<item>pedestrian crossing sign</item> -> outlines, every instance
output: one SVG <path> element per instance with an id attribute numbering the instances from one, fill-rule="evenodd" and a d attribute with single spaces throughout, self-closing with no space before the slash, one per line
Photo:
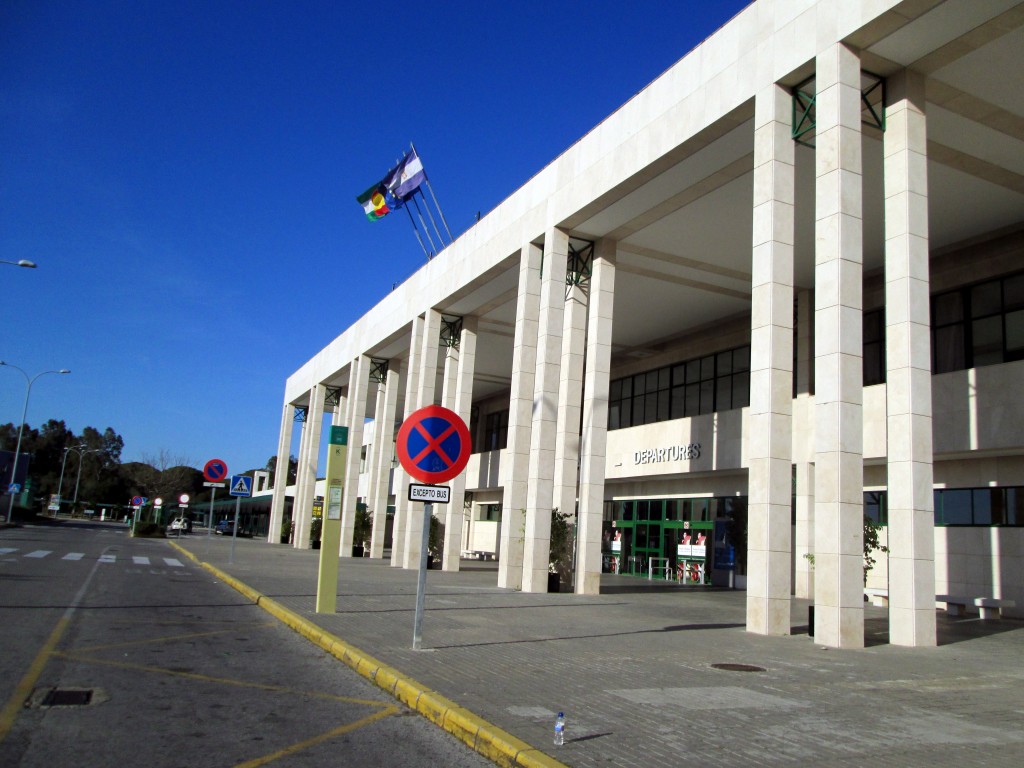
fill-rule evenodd
<path id="1" fill-rule="evenodd" d="M 252 477 L 245 475 L 234 475 L 231 479 L 229 494 L 236 497 L 250 497 L 252 494 Z"/>

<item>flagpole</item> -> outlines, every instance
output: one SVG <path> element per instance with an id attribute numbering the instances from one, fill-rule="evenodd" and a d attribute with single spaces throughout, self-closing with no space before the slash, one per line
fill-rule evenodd
<path id="1" fill-rule="evenodd" d="M 447 222 L 442 209 L 440 207 L 435 194 L 429 181 L 429 177 L 424 172 L 425 182 L 430 192 L 431 192 L 431 196 L 448 233 L 450 242 L 454 239 L 451 233 L 450 228 Z M 414 153 L 417 153 L 413 142 L 410 141 L 410 146 Z"/>
<path id="2" fill-rule="evenodd" d="M 436 253 L 437 251 L 436 247 L 430 235 L 429 229 L 428 229 L 417 201 L 414 194 L 409 197 L 409 199 L 416 207 L 419 218 L 428 241 L 431 245 L 431 249 Z"/>
<path id="3" fill-rule="evenodd" d="M 416 190 L 424 200 L 424 207 L 440 243 L 444 248 L 445 244 L 442 235 L 437 226 L 429 206 L 427 199 L 422 194 L 421 188 Z"/>
<path id="4" fill-rule="evenodd" d="M 414 232 L 426 258 L 430 261 L 430 255 L 427 250 L 411 213 L 407 206 L 402 206 L 405 207 L 409 216 Z"/>

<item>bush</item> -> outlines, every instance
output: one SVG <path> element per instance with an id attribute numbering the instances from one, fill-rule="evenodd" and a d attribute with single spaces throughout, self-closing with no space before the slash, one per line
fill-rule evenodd
<path id="1" fill-rule="evenodd" d="M 154 522 L 143 522 L 141 523 L 136 523 L 131 534 L 133 537 L 144 538 L 161 538 L 165 537 L 165 529 Z"/>

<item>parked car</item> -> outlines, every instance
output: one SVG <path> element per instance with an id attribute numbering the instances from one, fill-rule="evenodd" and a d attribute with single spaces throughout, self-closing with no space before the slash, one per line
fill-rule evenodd
<path id="1" fill-rule="evenodd" d="M 187 533 L 192 531 L 192 524 L 191 520 L 184 518 L 177 518 L 172 521 L 168 527 L 167 531 L 175 531 L 181 533 Z"/>
<path id="2" fill-rule="evenodd" d="M 234 524 L 233 520 L 227 519 L 218 522 L 215 527 L 214 531 L 216 534 L 227 535 L 231 535 L 233 532 L 233 528 Z"/>

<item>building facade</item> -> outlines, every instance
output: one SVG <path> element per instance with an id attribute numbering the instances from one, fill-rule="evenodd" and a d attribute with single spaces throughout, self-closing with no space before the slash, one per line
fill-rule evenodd
<path id="1" fill-rule="evenodd" d="M 936 595 L 959 594 L 1024 601 L 1024 408 L 1016 395 L 1024 382 L 1024 87 L 1024 3 L 999 0 L 757 0 L 546 167 L 287 379 L 277 461 L 287 462 L 295 430 L 301 429 L 294 546 L 306 546 L 323 421 L 348 425 L 351 450 L 343 503 L 343 556 L 350 551 L 355 504 L 365 503 L 375 519 L 370 556 L 383 557 L 386 510 L 394 506 L 391 563 L 416 568 L 422 519 L 405 499 L 408 479 L 394 464 L 393 436 L 404 417 L 425 404 L 445 404 L 470 423 L 475 451 L 445 510 L 444 568 L 458 568 L 461 552 L 497 552 L 499 587 L 546 591 L 552 509 L 575 516 L 574 591 L 594 595 L 608 570 L 730 584 L 747 590 L 747 630 L 767 635 L 789 634 L 792 595 L 814 599 L 816 642 L 833 647 L 862 647 L 864 640 L 864 517 L 882 524 L 882 544 L 868 582 L 888 594 L 891 643 L 934 646 Z M 278 528 L 286 495 L 275 487 L 270 532 Z"/>

